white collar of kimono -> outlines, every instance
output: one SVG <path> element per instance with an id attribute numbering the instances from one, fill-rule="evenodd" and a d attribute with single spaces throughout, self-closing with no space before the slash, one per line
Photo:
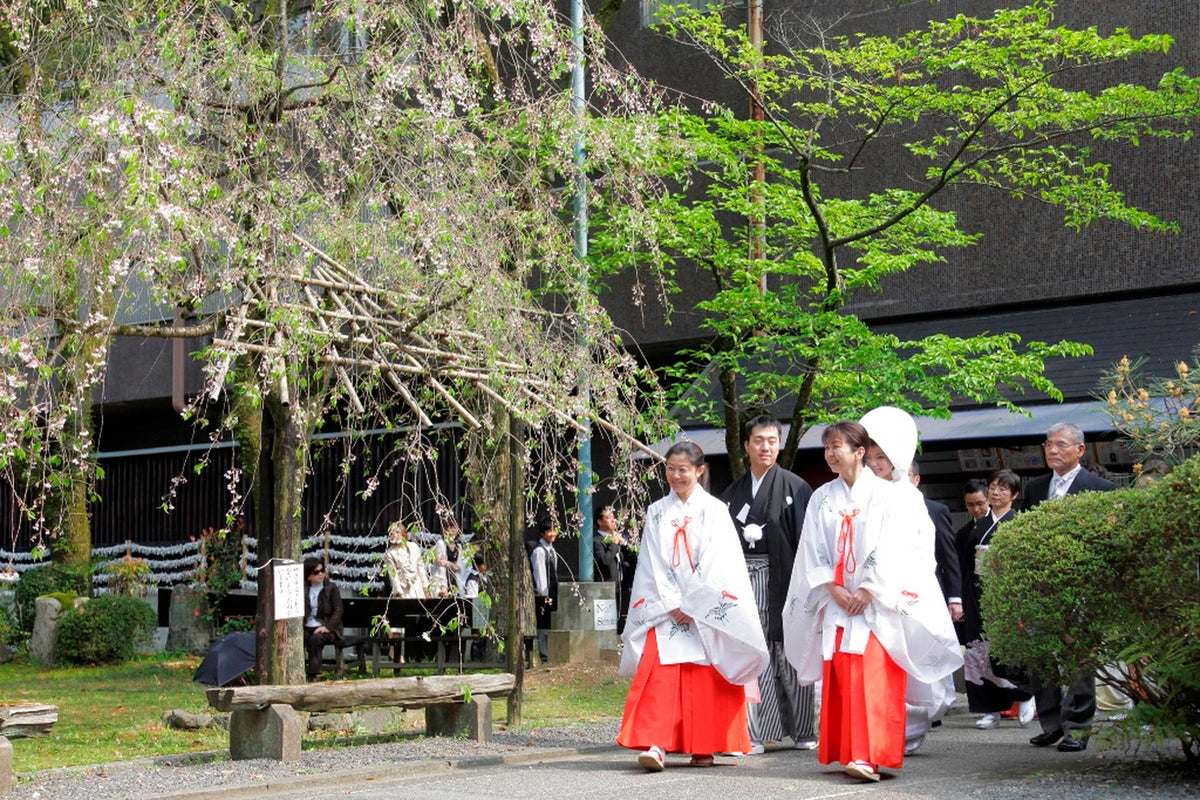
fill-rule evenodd
<path id="1" fill-rule="evenodd" d="M 839 475 L 835 480 L 832 492 L 836 503 L 859 508 L 865 507 L 872 497 L 876 484 L 881 481 L 869 468 L 864 467 L 852 486 Z"/>

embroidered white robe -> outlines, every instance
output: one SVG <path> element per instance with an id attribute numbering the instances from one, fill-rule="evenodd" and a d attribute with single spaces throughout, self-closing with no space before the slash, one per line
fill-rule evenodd
<path id="1" fill-rule="evenodd" d="M 659 658 L 662 664 L 690 663 L 713 665 L 728 682 L 744 685 L 753 684 L 769 658 L 741 549 L 725 505 L 697 485 L 685 503 L 673 492 L 649 506 L 624 631 L 620 675 L 635 675 L 649 630 L 656 629 Z M 677 608 L 694 619 L 690 625 L 677 624 L 667 613 Z"/>
<path id="2" fill-rule="evenodd" d="M 872 632 L 895 662 L 918 682 L 933 683 L 962 665 L 958 643 L 936 576 L 933 561 L 932 526 L 920 494 L 910 487 L 884 482 L 865 469 L 851 487 L 840 477 L 818 488 L 810 500 L 784 612 L 785 653 L 796 669 L 802 683 L 811 683 L 822 678 L 823 662 L 832 658 L 837 628 L 844 628 L 841 651 L 861 654 Z M 850 593 L 864 587 L 874 597 L 864 613 L 851 617 L 833 602 L 825 585 L 834 580 L 842 513 L 855 511 L 853 542 L 843 583 Z M 929 702 L 933 698 L 910 697 L 909 702 Z"/>

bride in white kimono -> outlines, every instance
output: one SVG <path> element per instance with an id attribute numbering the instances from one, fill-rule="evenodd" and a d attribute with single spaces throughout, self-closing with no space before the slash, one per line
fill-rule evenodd
<path id="1" fill-rule="evenodd" d="M 784 613 L 785 651 L 803 684 L 824 680 L 818 756 L 819 763 L 841 762 L 850 776 L 879 781 L 879 767 L 900 768 L 905 741 L 905 691 L 908 676 L 924 684 L 938 681 L 963 663 L 941 592 L 921 541 L 920 520 L 929 518 L 917 495 L 876 477 L 862 462 L 870 439 L 865 428 L 854 421 L 831 424 L 823 434 L 827 464 L 839 477 L 817 489 L 810 500 Z"/>

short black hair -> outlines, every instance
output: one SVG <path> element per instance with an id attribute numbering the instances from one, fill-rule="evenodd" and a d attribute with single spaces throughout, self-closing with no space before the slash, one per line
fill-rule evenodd
<path id="1" fill-rule="evenodd" d="M 555 525 L 552 519 L 548 517 L 540 519 L 537 526 L 537 531 L 539 538 L 546 532 L 555 529 Z"/>
<path id="2" fill-rule="evenodd" d="M 774 428 L 779 438 L 783 438 L 782 424 L 773 416 L 768 414 L 761 414 L 746 421 L 743 427 L 742 444 L 749 442 L 754 430 L 758 428 Z"/>
<path id="3" fill-rule="evenodd" d="M 983 479 L 975 478 L 965 482 L 962 488 L 962 494 L 965 496 L 971 494 L 978 493 L 987 494 L 987 484 Z"/>
<path id="4" fill-rule="evenodd" d="M 1009 469 L 1001 469 L 991 473 L 988 479 L 988 485 L 996 483 L 1009 489 L 1015 499 L 1020 496 L 1021 484 L 1021 479 L 1015 472 Z"/>

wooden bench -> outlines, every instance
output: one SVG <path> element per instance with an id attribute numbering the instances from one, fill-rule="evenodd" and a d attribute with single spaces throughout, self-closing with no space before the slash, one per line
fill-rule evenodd
<path id="1" fill-rule="evenodd" d="M 217 710 L 230 712 L 230 755 L 233 760 L 265 758 L 283 761 L 298 760 L 305 723 L 297 712 L 343 712 L 372 707 L 425 708 L 427 735 L 463 735 L 478 741 L 489 741 L 492 729 L 491 697 L 507 697 L 515 686 L 515 676 L 508 673 L 452 676 L 430 676 L 372 679 L 301 685 L 259 685 L 207 689 L 206 694 L 209 705 Z"/>

